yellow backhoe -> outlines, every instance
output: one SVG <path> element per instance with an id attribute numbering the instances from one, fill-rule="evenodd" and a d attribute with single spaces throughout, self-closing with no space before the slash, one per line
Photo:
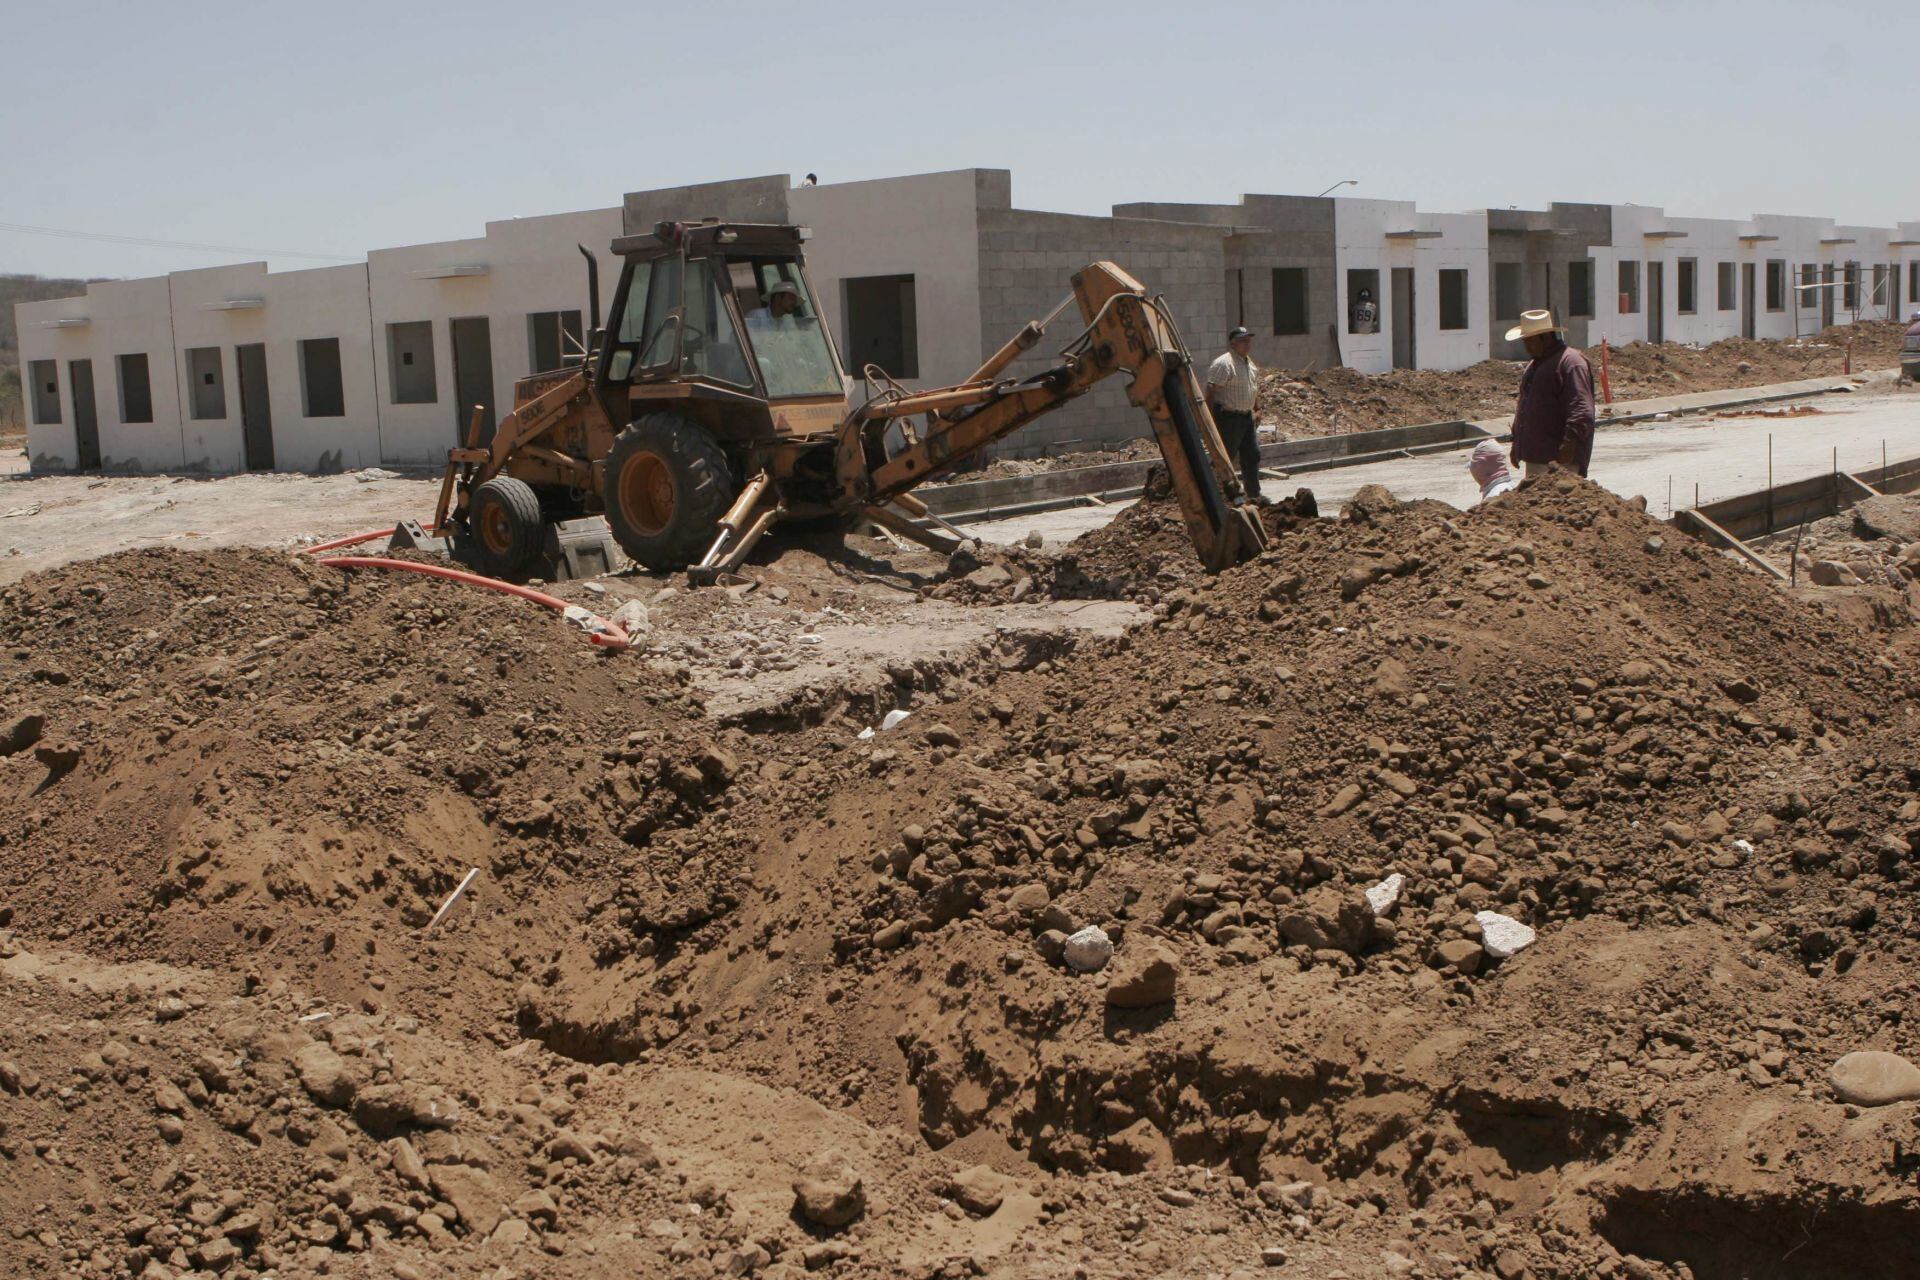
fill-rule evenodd
<path id="1" fill-rule="evenodd" d="M 958 547 L 958 532 L 931 515 L 910 491 L 953 472 L 986 448 L 1116 373 L 1126 375 L 1128 399 L 1148 414 L 1198 557 L 1213 572 L 1244 561 L 1265 546 L 1265 533 L 1217 433 L 1191 359 L 1164 302 L 1111 262 L 1095 262 L 1072 277 L 1072 294 L 1044 321 L 1030 323 L 963 382 L 935 390 L 908 391 L 875 365 L 861 371 L 868 394 L 854 397 L 805 270 L 803 227 L 713 221 L 660 223 L 651 234 L 622 236 L 612 247 L 624 261 L 605 329 L 600 326 L 597 272 L 588 253 L 592 335 L 571 367 L 519 380 L 513 409 L 488 439 L 477 410 L 465 446 L 450 450 L 434 521 L 484 573 L 524 577 L 540 555 L 550 524 L 602 513 L 621 550 L 651 570 L 687 569 L 697 583 L 738 567 L 766 531 L 783 521 L 872 522 L 939 551 Z M 1045 371 L 1019 380 L 1002 377 L 1014 360 L 1040 342 L 1047 324 L 1076 302 L 1084 327 Z"/>

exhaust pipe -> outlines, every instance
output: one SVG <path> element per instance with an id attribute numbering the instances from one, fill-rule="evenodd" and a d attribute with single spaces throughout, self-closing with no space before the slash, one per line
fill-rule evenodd
<path id="1" fill-rule="evenodd" d="M 586 261 L 587 268 L 590 316 L 589 334 L 599 330 L 602 322 L 601 314 L 598 267 L 597 258 L 583 245 L 576 244 L 577 249 Z"/>

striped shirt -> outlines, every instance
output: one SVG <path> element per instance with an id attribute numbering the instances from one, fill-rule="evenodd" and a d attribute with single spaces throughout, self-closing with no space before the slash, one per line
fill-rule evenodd
<path id="1" fill-rule="evenodd" d="M 1215 409 L 1229 412 L 1252 413 L 1255 407 L 1256 392 L 1255 381 L 1256 368 L 1250 359 L 1230 351 L 1219 356 L 1210 366 L 1207 381 L 1209 397 Z"/>

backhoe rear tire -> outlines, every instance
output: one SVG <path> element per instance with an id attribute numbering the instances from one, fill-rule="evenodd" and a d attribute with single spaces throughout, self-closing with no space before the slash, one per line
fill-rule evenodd
<path id="1" fill-rule="evenodd" d="M 497 476 L 476 488 L 470 504 L 469 526 L 472 533 L 472 554 L 476 567 L 483 573 L 498 578 L 518 578 L 532 568 L 541 548 L 545 522 L 537 495 L 525 482 L 511 476 Z"/>
<path id="2" fill-rule="evenodd" d="M 700 562 L 716 537 L 718 523 L 734 499 L 734 486 L 724 451 L 707 431 L 674 413 L 662 412 L 645 415 L 627 426 L 615 440 L 607 457 L 604 499 L 608 523 L 619 546 L 635 561 L 654 571 L 673 571 Z"/>

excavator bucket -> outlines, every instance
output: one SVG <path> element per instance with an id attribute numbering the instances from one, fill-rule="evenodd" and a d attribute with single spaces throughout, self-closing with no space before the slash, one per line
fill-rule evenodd
<path id="1" fill-rule="evenodd" d="M 1206 569 L 1215 573 L 1251 559 L 1268 545 L 1265 529 L 1247 499 L 1236 470 L 1206 404 L 1192 360 L 1163 301 L 1147 295 L 1143 285 L 1112 262 L 1096 262 L 1075 275 L 1073 283 L 1097 353 L 1106 350 L 1133 372 L 1127 397 L 1148 414 L 1191 540 Z"/>
<path id="2" fill-rule="evenodd" d="M 1246 502 L 1244 492 L 1203 398 L 1197 394 L 1190 360 L 1182 360 L 1165 368 L 1159 393 L 1162 411 L 1146 404 L 1188 533 L 1207 570 L 1216 572 L 1250 560 L 1267 546 L 1267 535 L 1254 507 Z"/>

